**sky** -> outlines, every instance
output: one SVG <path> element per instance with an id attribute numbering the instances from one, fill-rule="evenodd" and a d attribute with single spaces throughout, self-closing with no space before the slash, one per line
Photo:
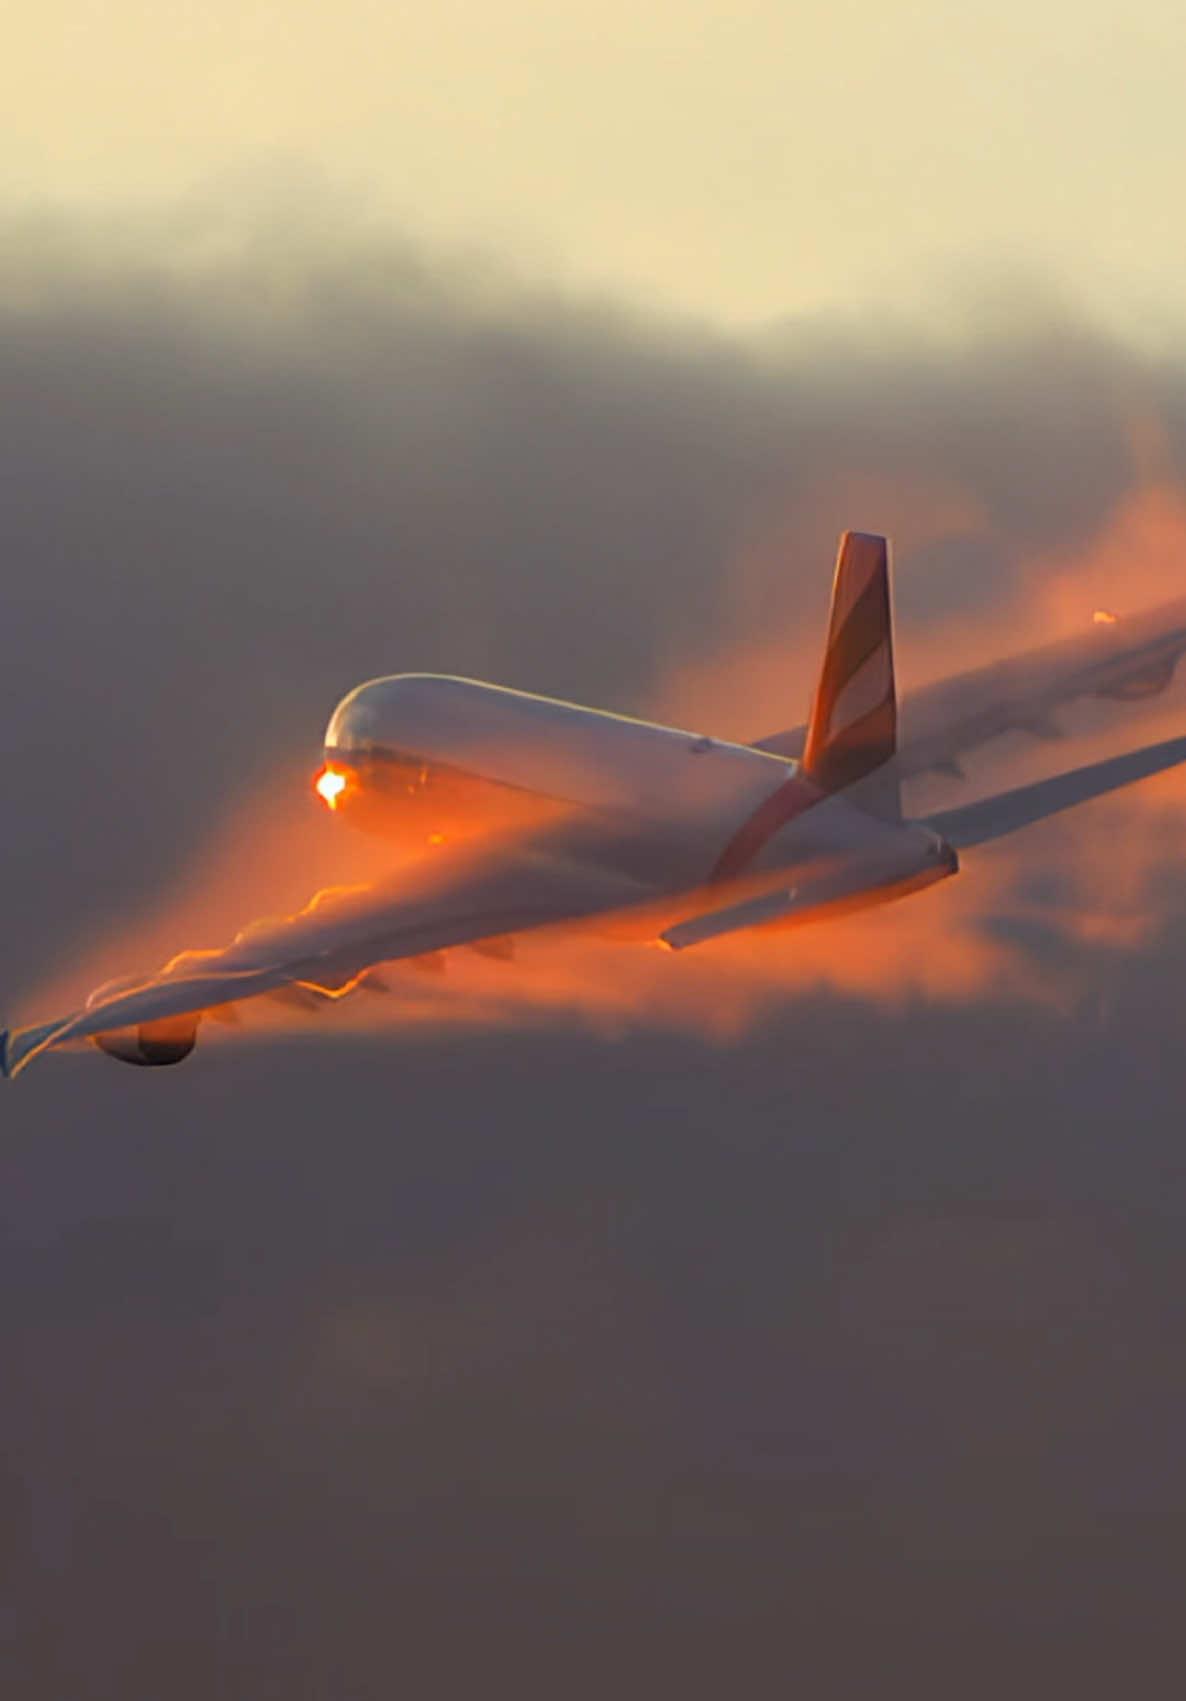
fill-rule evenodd
<path id="1" fill-rule="evenodd" d="M 203 7 L 138 0 L 53 0 L 15 16 L 6 41 L 5 146 L 0 185 L 18 205 L 50 198 L 93 209 L 229 192 L 229 185 L 284 180 L 297 200 L 313 186 L 449 246 L 491 249 L 577 289 L 597 288 L 662 309 L 744 326 L 843 304 L 857 313 L 887 299 L 907 307 L 937 279 L 1056 276 L 1110 320 L 1148 336 L 1181 324 L 1179 282 L 1186 253 L 1177 202 L 1186 128 L 1177 69 L 1186 50 L 1186 19 L 1173 0 L 1053 0 L 1037 9 L 1021 0 L 924 0 L 787 5 L 778 0 L 660 0 L 644 9 L 616 0 L 594 8 L 577 0 L 492 0 L 479 7 L 448 0 L 429 8 L 340 0 L 331 17 L 307 0 L 211 0 Z"/>
<path id="2" fill-rule="evenodd" d="M 792 951 L 687 964 L 687 981 L 577 975 L 541 1010 L 509 973 L 501 1020 L 203 1045 L 182 1069 L 140 1073 L 90 1054 L 47 1059 L 0 1102 L 0 1289 L 7 1374 L 0 1409 L 0 1671 L 29 1700 L 429 1695 L 765 1692 L 790 1683 L 820 1697 L 1162 1692 L 1179 1683 L 1186 1181 L 1181 1152 L 1184 790 L 1172 777 L 969 858 L 959 881 Z M 1174 337 L 1168 174 L 1170 14 L 910 12 L 890 32 L 855 13 L 687 12 L 646 23 L 495 8 L 471 19 L 229 11 L 106 8 L 22 21 L 0 242 L 0 763 L 6 778 L 0 865 L 5 1010 L 142 963 L 141 949 L 271 907 L 312 867 L 354 858 L 308 790 L 330 709 L 358 679 L 405 668 L 456 671 L 743 737 L 798 721 L 810 688 L 836 535 L 846 525 L 892 532 L 903 684 L 1178 593 L 1186 544 L 1186 347 Z M 1182 682 L 1154 705 L 1075 722 L 1064 744 L 1015 744 L 975 784 L 1181 729 Z M 919 298 L 851 282 L 880 245 Z M 1145 299 L 1163 316 L 1154 340 L 1123 323 Z"/>

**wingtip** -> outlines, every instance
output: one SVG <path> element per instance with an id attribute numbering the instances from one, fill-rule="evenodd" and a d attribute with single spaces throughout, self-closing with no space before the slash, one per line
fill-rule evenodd
<path id="1" fill-rule="evenodd" d="M 20 1031 L 6 1028 L 0 1031 L 0 1078 L 7 1080 L 15 1078 L 21 1071 L 27 1059 L 27 1048 L 21 1044 L 22 1035 Z"/>
<path id="2" fill-rule="evenodd" d="M 0 1030 L 0 1075 L 5 1079 L 15 1078 L 61 1031 L 62 1023 L 15 1030 L 9 1029 Z"/>

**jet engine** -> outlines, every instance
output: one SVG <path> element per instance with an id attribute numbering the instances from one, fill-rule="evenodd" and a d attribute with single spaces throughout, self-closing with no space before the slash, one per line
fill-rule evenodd
<path id="1" fill-rule="evenodd" d="M 1141 671 L 1126 675 L 1112 684 L 1101 687 L 1096 693 L 1098 697 L 1121 701 L 1139 701 L 1159 695 L 1167 689 L 1173 679 L 1178 657 L 1171 656 L 1157 661 Z"/>
<path id="2" fill-rule="evenodd" d="M 142 1067 L 158 1067 L 172 1065 L 183 1061 L 194 1049 L 200 1017 L 191 1014 L 164 1018 L 131 1028 L 121 1029 L 93 1037 L 93 1042 L 99 1049 L 123 1062 Z"/>

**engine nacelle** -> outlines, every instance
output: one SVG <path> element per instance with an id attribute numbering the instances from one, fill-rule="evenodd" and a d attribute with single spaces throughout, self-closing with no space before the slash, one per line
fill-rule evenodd
<path id="1" fill-rule="evenodd" d="M 191 1014 L 165 1018 L 133 1027 L 93 1036 L 93 1043 L 106 1054 L 126 1063 L 141 1067 L 169 1066 L 183 1061 L 194 1049 L 200 1017 Z"/>
<path id="2" fill-rule="evenodd" d="M 1142 671 L 1128 674 L 1113 684 L 1103 686 L 1095 693 L 1098 697 L 1126 702 L 1143 700 L 1160 695 L 1168 688 L 1173 679 L 1178 657 L 1172 656 L 1158 660 Z"/>

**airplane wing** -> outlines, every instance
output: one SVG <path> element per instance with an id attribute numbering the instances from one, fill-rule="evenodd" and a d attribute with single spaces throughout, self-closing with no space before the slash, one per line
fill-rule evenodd
<path id="1" fill-rule="evenodd" d="M 959 758 L 1001 734 L 1019 730 L 1043 738 L 1060 736 L 1056 711 L 1074 700 L 1092 697 L 1130 702 L 1156 696 L 1168 687 L 1179 659 L 1186 651 L 1186 599 L 1131 617 L 1103 619 L 1081 635 L 934 683 L 906 696 L 902 704 L 896 759 L 901 780 L 930 771 L 960 775 Z M 772 754 L 797 758 L 802 752 L 807 728 L 799 727 L 758 740 L 754 747 Z"/>
<path id="2" fill-rule="evenodd" d="M 950 810 L 931 815 L 918 823 L 934 832 L 955 850 L 985 843 L 1186 761 L 1186 737 L 1180 737 L 1086 766 Z"/>
<path id="3" fill-rule="evenodd" d="M 379 964 L 430 954 L 452 946 L 504 939 L 509 934 L 610 911 L 646 900 L 649 890 L 625 876 L 551 855 L 503 852 L 489 856 L 439 854 L 398 884 L 333 890 L 319 895 L 298 915 L 251 925 L 222 950 L 183 952 L 155 974 L 99 989 L 84 1007 L 58 1020 L 0 1035 L 0 1065 L 6 1077 L 16 1074 L 44 1051 L 90 1038 L 124 1061 L 149 1065 L 180 1061 L 192 1049 L 201 1015 L 269 993 L 313 1004 L 345 995 Z"/>

